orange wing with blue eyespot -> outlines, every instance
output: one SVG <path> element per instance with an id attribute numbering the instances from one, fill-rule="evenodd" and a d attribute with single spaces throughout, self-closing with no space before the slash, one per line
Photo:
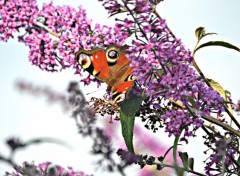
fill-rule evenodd
<path id="1" fill-rule="evenodd" d="M 85 50 L 81 50 L 76 53 L 76 59 L 79 65 L 80 65 L 93 76 L 102 81 L 107 83 L 109 91 L 110 89 L 114 101 L 118 103 L 122 102 L 126 97 L 126 95 L 130 90 L 134 84 L 136 78 L 132 74 L 133 68 L 130 67 L 130 60 L 127 59 L 126 55 L 120 47 L 114 46 L 110 46 L 105 50 L 98 48 L 91 50 L 87 51 Z"/>

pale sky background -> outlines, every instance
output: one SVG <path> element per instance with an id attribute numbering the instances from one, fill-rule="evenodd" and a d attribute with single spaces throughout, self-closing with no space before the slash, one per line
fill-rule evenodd
<path id="1" fill-rule="evenodd" d="M 14 159 L 19 163 L 26 161 L 38 163 L 48 161 L 65 166 L 72 166 L 77 170 L 81 170 L 89 174 L 93 173 L 97 176 L 104 175 L 108 173 L 96 172 L 95 167 L 92 163 L 95 159 L 89 154 L 91 141 L 78 135 L 74 120 L 67 114 L 63 114 L 60 105 L 50 105 L 46 102 L 44 97 L 40 98 L 35 98 L 30 95 L 21 93 L 14 87 L 15 82 L 20 79 L 32 82 L 37 85 L 46 85 L 60 92 L 64 92 L 69 82 L 73 80 L 79 80 L 78 76 L 74 75 L 74 70 L 68 69 L 58 73 L 43 72 L 28 61 L 28 48 L 15 39 L 5 43 L 0 43 L 1 60 L 0 69 L 0 78 L 1 82 L 0 93 L 0 105 L 1 109 L 0 114 L 1 121 L 0 136 L 0 150 L 1 154 L 7 154 L 8 151 L 4 143 L 5 139 L 12 136 L 20 137 L 23 141 L 36 137 L 55 137 L 64 140 L 73 145 L 73 150 L 69 150 L 63 147 L 52 144 L 44 144 L 30 147 L 17 153 Z M 208 37 L 205 40 L 223 40 L 239 46 L 240 44 L 240 35 L 239 31 L 240 25 L 240 13 L 239 9 L 240 5 L 240 0 L 165 0 L 157 9 L 160 15 L 167 20 L 167 23 L 177 37 L 181 38 L 187 49 L 193 49 L 196 41 L 194 32 L 197 27 L 202 26 L 206 28 L 207 32 L 217 32 L 218 36 Z M 240 98 L 240 81 L 239 77 L 240 73 L 240 53 L 235 51 L 218 47 L 210 47 L 198 51 L 195 58 L 200 67 L 206 76 L 213 79 L 221 84 L 225 89 L 231 91 L 234 103 Z M 97 0 L 77 0 L 65 1 L 55 0 L 53 4 L 64 4 L 76 7 L 81 4 L 87 11 L 88 17 L 93 19 L 93 24 L 97 22 L 101 24 L 114 24 L 114 17 L 108 20 L 106 12 Z M 195 158 L 195 167 L 197 171 L 203 171 L 202 161 L 208 158 L 201 153 L 205 148 L 203 144 L 201 136 L 197 138 L 192 138 L 188 141 L 192 144 L 183 147 L 183 150 L 187 151 L 189 155 Z M 169 138 L 161 132 L 157 132 L 155 136 L 164 143 L 172 144 L 173 138 Z M 7 170 L 12 171 L 7 165 L 0 163 L 0 176 Z M 83 89 L 89 91 L 98 89 L 95 87 L 83 87 Z M 134 175 L 138 167 L 137 165 L 129 175 Z M 37 1 L 40 3 L 44 1 Z"/>

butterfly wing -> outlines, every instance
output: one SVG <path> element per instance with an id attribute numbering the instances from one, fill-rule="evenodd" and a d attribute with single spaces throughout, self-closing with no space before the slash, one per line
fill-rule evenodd
<path id="1" fill-rule="evenodd" d="M 93 50 L 88 51 L 84 50 L 80 50 L 80 51 L 76 53 L 76 59 L 79 65 L 80 65 L 87 71 L 92 75 L 98 79 L 104 82 L 106 82 L 110 75 L 110 71 L 107 60 L 106 61 L 105 51 L 102 49 L 98 48 Z"/>
<path id="2" fill-rule="evenodd" d="M 106 49 L 106 59 L 108 63 L 109 67 L 111 71 L 111 76 L 113 76 L 114 77 L 117 73 L 118 75 L 118 79 L 120 75 L 122 77 L 127 70 L 128 70 L 130 62 L 126 56 L 126 55 L 122 49 L 123 48 L 115 46 L 111 46 Z"/>
<path id="3" fill-rule="evenodd" d="M 118 103 L 124 100 L 126 97 L 127 92 L 131 89 L 134 84 L 135 79 L 132 75 L 132 70 L 135 69 L 130 67 L 130 60 L 126 56 L 126 54 L 122 51 L 121 47 L 113 46 L 109 46 L 106 51 L 102 49 L 98 48 L 91 50 L 87 51 L 85 50 L 81 50 L 76 53 L 76 59 L 81 66 L 92 75 L 98 79 L 102 81 L 107 83 L 108 87 L 112 94 L 114 100 Z"/>
<path id="4" fill-rule="evenodd" d="M 134 84 L 134 81 L 124 81 L 126 82 L 121 82 L 113 86 L 111 90 L 112 94 L 112 98 L 115 102 L 119 103 L 126 99 L 127 95 L 128 92 L 130 91 Z"/>
<path id="5" fill-rule="evenodd" d="M 112 97 L 115 102 L 119 103 L 127 98 L 127 94 L 129 92 L 133 86 L 136 79 L 137 78 L 132 75 L 133 68 L 130 67 L 130 61 L 126 56 L 126 54 L 122 51 L 120 47 L 112 46 L 106 50 L 106 57 L 109 65 L 110 71 L 111 79 L 108 80 L 107 83 L 111 89 Z"/>

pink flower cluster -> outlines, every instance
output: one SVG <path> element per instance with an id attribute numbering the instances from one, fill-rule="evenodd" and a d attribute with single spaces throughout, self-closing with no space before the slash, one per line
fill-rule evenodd
<path id="1" fill-rule="evenodd" d="M 29 56 L 30 61 L 35 65 L 39 66 L 41 69 L 49 71 L 58 71 L 59 67 L 62 69 L 69 67 L 75 64 L 74 54 L 83 46 L 80 45 L 87 41 L 80 37 L 88 35 L 91 21 L 86 18 L 86 12 L 80 6 L 77 10 L 74 8 L 67 6 L 60 7 L 60 6 L 55 7 L 52 3 L 49 4 L 44 4 L 42 9 L 34 14 L 34 19 L 31 25 L 29 34 L 24 39 L 25 44 L 30 47 Z M 54 39 L 53 34 L 55 37 Z"/>
<path id="2" fill-rule="evenodd" d="M 9 38 L 14 36 L 12 32 L 20 32 L 22 27 L 27 32 L 23 35 L 19 34 L 19 40 L 25 43 L 30 48 L 29 53 L 29 60 L 34 65 L 38 66 L 40 69 L 48 71 L 58 71 L 73 66 L 76 70 L 75 74 L 81 74 L 81 69 L 75 61 L 75 54 L 79 49 L 83 48 L 87 50 L 98 47 L 107 46 L 111 44 L 122 45 L 128 36 L 118 31 L 114 28 L 105 25 L 101 26 L 100 24 L 91 25 L 91 20 L 87 19 L 86 12 L 80 5 L 77 9 L 69 6 L 54 6 L 52 2 L 48 4 L 43 4 L 43 8 L 39 10 L 36 4 L 36 1 L 20 0 L 7 1 L 1 0 L 0 13 L 0 40 L 7 41 Z M 83 79 L 84 83 L 88 80 Z"/>
<path id="3" fill-rule="evenodd" d="M 4 41 L 6 42 L 9 38 L 13 38 L 15 32 L 20 32 L 21 28 L 25 28 L 26 29 L 30 22 L 31 18 L 38 10 L 37 3 L 36 5 L 36 0 L 13 0 L 9 1 L 5 0 L 0 0 L 0 41 Z"/>

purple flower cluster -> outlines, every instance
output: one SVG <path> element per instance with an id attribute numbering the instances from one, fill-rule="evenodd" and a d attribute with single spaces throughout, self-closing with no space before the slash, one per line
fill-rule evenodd
<path id="1" fill-rule="evenodd" d="M 147 0 L 125 1 L 115 1 L 101 0 L 104 6 L 109 12 L 111 16 L 121 12 L 127 11 L 131 14 L 123 20 L 118 19 L 118 22 L 114 28 L 99 24 L 91 25 L 91 21 L 86 16 L 86 12 L 81 6 L 77 9 L 67 6 L 53 6 L 54 3 L 44 4 L 42 9 L 39 11 L 35 1 L 29 1 L 25 0 L 7 1 L 2 0 L 0 10 L 0 28 L 1 40 L 6 41 L 12 34 L 12 32 L 19 31 L 21 27 L 24 27 L 27 33 L 19 38 L 30 48 L 29 55 L 29 60 L 43 70 L 52 71 L 56 71 L 73 66 L 76 71 L 75 73 L 81 75 L 81 69 L 74 59 L 76 53 L 80 48 L 89 49 L 100 47 L 108 46 L 112 44 L 121 46 L 126 43 L 126 39 L 131 39 L 131 45 L 127 50 L 127 55 L 131 61 L 131 66 L 135 68 L 133 75 L 138 76 L 138 82 L 144 90 L 144 93 L 150 97 L 150 101 L 158 97 L 171 98 L 175 101 L 180 100 L 184 106 L 195 108 L 198 114 L 190 113 L 186 110 L 179 112 L 184 114 L 185 118 L 189 117 L 188 121 L 192 123 L 196 121 L 201 124 L 202 120 L 196 120 L 202 115 L 208 115 L 213 112 L 217 112 L 219 116 L 224 111 L 222 106 L 219 102 L 223 101 L 222 97 L 218 95 L 216 91 L 212 90 L 205 85 L 191 65 L 193 59 L 190 52 L 185 49 L 180 40 L 176 39 L 168 28 L 165 21 L 158 16 L 152 13 L 153 7 Z M 178 135 L 179 133 L 174 130 L 170 130 L 172 125 L 180 126 L 186 129 L 181 117 L 176 115 L 174 110 L 169 110 L 164 117 L 167 125 L 166 130 L 171 134 Z M 81 80 L 87 85 L 96 80 L 86 77 Z M 171 116 L 177 117 L 173 124 Z M 153 104 L 157 109 L 158 105 Z M 131 38 L 134 34 L 135 38 Z M 198 125 L 196 128 L 202 125 Z"/>
<path id="2" fill-rule="evenodd" d="M 15 167 L 15 171 L 11 173 L 6 173 L 6 176 L 20 176 L 31 175 L 44 176 L 48 175 L 57 176 L 61 176 L 65 175 L 70 176 L 92 176 L 94 175 L 89 175 L 84 173 L 84 172 L 75 171 L 70 167 L 69 167 L 66 169 L 61 166 L 57 165 L 52 165 L 51 162 L 47 162 L 36 165 L 33 163 L 29 164 L 31 163 L 24 162 L 22 167 L 18 166 Z"/>
<path id="3" fill-rule="evenodd" d="M 193 131 L 196 129 L 192 129 L 191 130 L 190 125 L 193 124 L 194 128 L 198 128 L 202 126 L 203 122 L 203 120 L 199 118 L 193 118 L 189 115 L 183 110 L 169 110 L 171 111 L 167 111 L 166 114 L 162 115 L 162 120 L 163 120 L 165 125 L 166 125 L 165 131 L 169 133 L 169 136 L 173 135 L 178 136 L 180 136 L 183 128 L 185 129 L 184 136 L 179 140 L 187 142 L 188 144 L 187 137 L 192 136 L 193 136 Z"/>
<path id="4" fill-rule="evenodd" d="M 166 111 L 166 114 L 162 116 L 166 123 L 166 131 L 171 135 L 180 135 L 180 130 L 185 129 L 184 138 L 192 135 L 188 129 L 188 125 L 193 124 L 194 128 L 202 127 L 203 121 L 199 119 L 201 115 L 209 115 L 214 112 L 220 115 L 225 110 L 220 102 L 224 101 L 222 97 L 215 91 L 208 87 L 200 77 L 191 64 L 193 60 L 190 51 L 186 50 L 181 41 L 177 39 L 168 28 L 165 21 L 155 14 L 152 13 L 153 7 L 151 3 L 147 0 L 125 1 L 118 2 L 117 0 L 113 1 L 104 1 L 104 6 L 110 13 L 112 15 L 124 9 L 128 10 L 130 14 L 127 19 L 119 20 L 119 24 L 116 24 L 117 30 L 120 31 L 128 32 L 129 38 L 132 34 L 136 37 L 132 39 L 131 45 L 128 49 L 127 57 L 131 60 L 131 67 L 135 68 L 133 74 L 138 77 L 137 81 L 144 90 L 144 93 L 150 97 L 150 101 L 160 97 L 167 99 L 171 98 L 175 101 L 180 100 L 185 107 L 195 108 L 196 111 L 189 113 L 189 109 L 179 110 L 172 110 Z M 152 104 L 157 108 L 159 105 Z"/>
<path id="5" fill-rule="evenodd" d="M 174 36 L 167 26 L 165 21 L 158 14 L 154 13 L 155 5 L 159 0 L 151 4 L 148 0 L 99 0 L 107 10 L 111 16 L 124 12 L 128 12 L 127 18 L 123 19 L 118 19 L 115 27 L 97 24 L 93 25 L 87 17 L 84 9 L 80 5 L 77 9 L 67 6 L 54 6 L 52 2 L 48 4 L 44 4 L 40 11 L 35 0 L 14 0 L 8 1 L 4 0 L 0 0 L 0 41 L 5 41 L 14 37 L 14 33 L 21 32 L 23 28 L 27 32 L 23 35 L 18 36 L 20 41 L 25 43 L 30 49 L 29 54 L 29 59 L 32 64 L 37 66 L 43 70 L 50 71 L 58 71 L 73 66 L 77 74 L 82 74 L 82 70 L 75 60 L 75 53 L 81 49 L 89 50 L 98 47 L 104 48 L 110 45 L 116 45 L 121 46 L 128 44 L 126 51 L 128 57 L 131 61 L 131 65 L 134 69 L 133 75 L 137 76 L 137 81 L 141 92 L 148 96 L 149 105 L 150 109 L 157 109 L 165 127 L 165 131 L 170 135 L 180 136 L 183 130 L 184 132 L 183 137 L 180 139 L 186 142 L 188 137 L 194 135 L 194 131 L 203 125 L 203 121 L 200 116 L 215 113 L 220 117 L 224 111 L 222 103 L 225 100 L 215 91 L 208 87 L 192 65 L 193 58 L 190 51 L 186 50 L 181 41 Z M 219 166 L 224 165 L 227 169 L 232 163 L 228 156 L 234 157 L 236 151 L 229 149 L 222 152 L 216 148 L 216 153 L 211 155 L 210 161 L 205 168 L 207 174 L 211 175 L 211 169 L 213 165 Z M 87 85 L 96 80 L 88 76 L 81 80 Z M 171 102 L 171 106 L 163 106 L 162 100 L 168 100 L 169 98 Z M 179 101 L 182 103 L 181 107 L 174 106 L 175 101 Z M 62 173 L 62 169 L 57 168 L 57 172 Z M 45 163 L 44 167 L 48 168 L 49 164 Z M 42 166 L 37 166 L 42 172 Z M 161 99 L 157 104 L 156 99 Z M 220 144 L 226 147 L 228 144 Z M 221 145 L 216 142 L 216 146 Z"/>
<path id="6" fill-rule="evenodd" d="M 207 164 L 206 162 L 205 171 L 208 176 L 220 175 L 224 175 L 225 172 L 230 172 L 234 173 L 236 171 L 237 173 L 237 168 L 235 168 L 233 160 L 235 159 L 237 151 L 229 147 L 228 144 L 225 140 L 219 140 L 214 143 L 215 146 L 214 153 L 210 155 L 209 160 L 210 160 Z"/>

